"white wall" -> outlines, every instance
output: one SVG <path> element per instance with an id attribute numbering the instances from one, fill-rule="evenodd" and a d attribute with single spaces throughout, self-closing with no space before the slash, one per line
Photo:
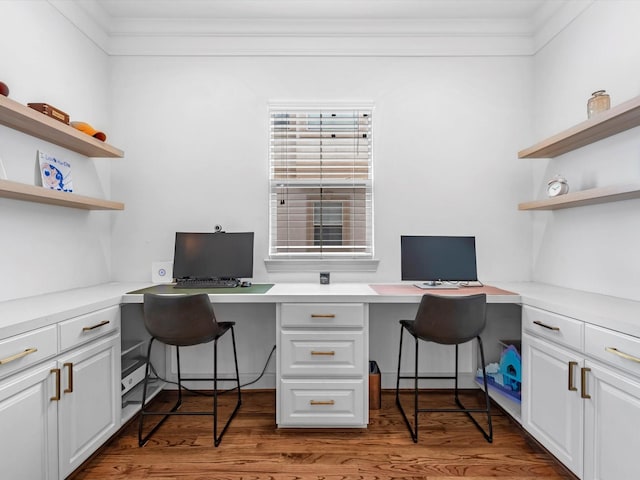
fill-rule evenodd
<path id="1" fill-rule="evenodd" d="M 110 142 L 126 151 L 123 160 L 91 160 L 0 126 L 0 154 L 10 179 L 33 184 L 38 147 L 73 162 L 74 182 L 77 192 L 126 202 L 125 212 L 92 212 L 0 199 L 0 293 L 1 300 L 115 280 L 149 280 L 152 260 L 170 260 L 175 230 L 209 230 L 218 222 L 230 230 L 256 231 L 255 279 L 259 281 L 316 280 L 317 273 L 267 274 L 262 261 L 267 252 L 268 213 L 267 102 L 293 100 L 359 100 L 375 102 L 375 245 L 380 264 L 375 274 L 333 274 L 333 281 L 394 281 L 399 279 L 399 234 L 475 234 L 478 239 L 478 267 L 482 280 L 537 280 L 559 285 L 639 299 L 637 200 L 550 212 L 525 213 L 516 211 L 517 202 L 542 197 L 546 180 L 555 173 L 565 174 L 573 190 L 639 180 L 637 128 L 553 160 L 516 160 L 516 151 L 585 119 L 586 102 L 592 90 L 607 88 L 614 105 L 639 94 L 640 52 L 636 26 L 640 13 L 640 2 L 611 0 L 595 2 L 534 57 L 116 57 L 109 59 L 46 2 L 6 1 L 0 19 L 0 79 L 11 87 L 11 98 L 20 102 L 46 101 L 107 131 Z M 48 31 L 44 43 L 33 31 Z"/>
<path id="2" fill-rule="evenodd" d="M 638 32 L 640 17 L 640 1 L 597 1 L 534 57 L 535 114 L 534 135 L 523 147 L 570 127 L 586 119 L 586 103 L 594 90 L 606 89 L 614 106 L 640 94 L 640 38 Z M 640 199 L 547 212 L 526 213 L 534 223 L 533 278 L 546 283 L 640 300 L 640 219 L 639 215 Z M 522 160 L 534 165 L 534 190 L 538 198 L 543 198 L 547 180 L 557 173 L 563 174 L 568 180 L 572 191 L 618 184 L 640 183 L 640 126 L 608 139 L 550 160 Z"/>
<path id="3" fill-rule="evenodd" d="M 47 2 L 35 1 L 3 1 L 0 17 L 0 79 L 10 87 L 10 98 L 21 103 L 46 102 L 70 114 L 73 120 L 83 120 L 109 132 L 107 87 L 109 74 L 106 55 L 80 33 Z M 110 230 L 111 213 L 79 210 L 18 201 L 0 198 L 0 301 L 105 282 L 109 280 L 111 259 Z M 9 180 L 34 184 L 38 174 L 36 167 L 37 150 L 40 149 L 71 162 L 74 190 L 80 194 L 109 199 L 109 160 L 90 160 L 67 150 L 4 127 L 0 125 L 0 152 Z"/>
<path id="4" fill-rule="evenodd" d="M 477 236 L 479 276 L 484 280 L 527 280 L 530 274 L 531 222 L 528 215 L 517 211 L 516 204 L 531 195 L 530 164 L 516 160 L 516 153 L 529 138 L 532 84 L 531 58 L 520 57 L 392 58 L 296 57 L 115 57 L 111 59 L 114 132 L 127 158 L 113 167 L 113 196 L 127 204 L 126 210 L 115 217 L 113 233 L 113 273 L 116 280 L 149 280 L 151 262 L 172 259 L 175 230 L 211 231 L 216 223 L 231 231 L 256 231 L 254 279 L 258 281 L 317 281 L 317 272 L 268 274 L 263 263 L 268 251 L 268 105 L 270 101 L 334 101 L 338 100 L 371 101 L 375 103 L 374 126 L 375 257 L 381 260 L 377 273 L 333 273 L 331 281 L 400 281 L 399 240 L 401 234 L 465 234 Z"/>

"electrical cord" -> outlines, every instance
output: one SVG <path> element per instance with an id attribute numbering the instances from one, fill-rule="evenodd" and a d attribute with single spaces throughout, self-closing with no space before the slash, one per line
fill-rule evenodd
<path id="1" fill-rule="evenodd" d="M 258 382 L 264 375 L 271 359 L 277 347 L 274 345 L 270 352 L 263 368 L 260 374 L 253 380 L 244 384 L 240 385 L 240 389 Z M 178 385 L 178 382 L 172 381 L 164 378 L 160 376 L 155 368 L 150 361 L 150 369 L 154 377 L 149 378 L 155 380 L 160 380 L 169 384 Z M 198 395 L 209 396 L 213 396 L 213 394 L 191 389 L 182 385 L 183 389 L 191 393 Z M 237 385 L 236 387 L 218 391 L 218 395 L 233 391 L 238 389 Z"/>

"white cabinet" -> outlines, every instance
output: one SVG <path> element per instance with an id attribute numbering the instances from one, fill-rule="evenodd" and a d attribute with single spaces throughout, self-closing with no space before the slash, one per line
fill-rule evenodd
<path id="1" fill-rule="evenodd" d="M 0 382 L 0 452 L 1 478 L 14 479 L 53 480 L 58 478 L 58 443 L 57 403 L 51 399 L 55 396 L 55 386 L 58 374 L 55 373 L 56 362 L 49 361 Z"/>
<path id="2" fill-rule="evenodd" d="M 66 352 L 59 356 L 57 361 L 60 372 L 60 398 L 58 402 L 60 478 L 65 478 L 86 459 L 120 427 L 120 310 L 118 305 L 62 321 L 58 325 L 60 352 Z"/>
<path id="3" fill-rule="evenodd" d="M 285 303 L 277 306 L 278 329 L 277 394 L 276 423 L 281 427 L 365 427 L 368 421 L 368 313 L 367 305 L 359 303 Z"/>
<path id="4" fill-rule="evenodd" d="M 638 474 L 636 454 L 640 451 L 640 364 L 640 342 L 639 338 L 587 324 L 585 331 L 585 353 L 587 354 L 584 391 L 585 401 L 585 480 L 599 480 L 637 478 Z"/>
<path id="5" fill-rule="evenodd" d="M 120 428 L 120 322 L 119 305 L 69 319 L 0 341 L 0 429 L 2 436 L 0 443 L 0 462 L 3 478 L 46 479 L 64 479 Z"/>
<path id="6" fill-rule="evenodd" d="M 587 360 L 586 394 L 591 397 L 585 400 L 585 457 L 584 480 L 607 480 L 630 479 L 638 477 L 638 461 L 637 456 L 640 449 L 640 381 L 618 373 L 611 369 Z"/>
<path id="7" fill-rule="evenodd" d="M 120 364 L 119 360 L 120 340 L 118 336 L 111 336 L 103 340 L 93 342 L 86 346 L 61 357 L 58 362 L 61 373 L 62 392 L 58 407 L 60 464 L 60 478 L 64 478 L 74 470 L 120 428 Z"/>
<path id="8" fill-rule="evenodd" d="M 640 339 L 532 307 L 523 307 L 523 426 L 552 453 L 579 477 L 586 480 L 617 480 L 637 477 L 637 461 L 635 457 L 640 448 Z"/>
<path id="9" fill-rule="evenodd" d="M 524 333 L 522 340 L 523 383 L 527 386 L 523 388 L 522 408 L 523 426 L 566 466 L 578 476 L 582 476 L 583 454 L 583 401 L 580 396 L 576 381 L 583 363 L 581 356 L 567 349 Z"/>

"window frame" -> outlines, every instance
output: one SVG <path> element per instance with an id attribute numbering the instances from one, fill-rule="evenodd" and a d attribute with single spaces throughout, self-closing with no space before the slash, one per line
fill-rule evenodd
<path id="1" fill-rule="evenodd" d="M 269 132 L 268 136 L 269 148 L 269 228 L 268 237 L 269 247 L 268 258 L 264 260 L 268 271 L 287 271 L 300 269 L 346 271 L 376 271 L 378 262 L 374 257 L 374 200 L 373 196 L 374 138 L 374 107 L 373 103 L 339 102 L 324 102 L 320 103 L 304 102 L 275 102 L 269 104 Z M 367 161 L 366 179 L 356 181 L 354 177 L 350 179 L 356 189 L 363 189 L 365 212 L 362 217 L 365 221 L 364 227 L 366 243 L 364 252 L 332 253 L 325 251 L 318 253 L 275 253 L 275 243 L 274 232 L 277 227 L 277 218 L 275 194 L 276 185 L 278 180 L 274 175 L 273 141 L 274 135 L 272 120 L 279 113 L 311 113 L 316 112 L 365 111 L 369 117 L 368 132 L 369 149 Z M 318 179 L 317 185 L 311 182 L 310 187 L 326 188 L 331 186 Z M 344 199 L 332 198 L 328 202 L 344 203 Z M 311 224 L 315 231 L 315 219 L 312 213 Z M 341 216 L 343 225 L 345 221 L 344 212 Z M 315 200 L 309 200 L 311 206 L 315 205 Z"/>

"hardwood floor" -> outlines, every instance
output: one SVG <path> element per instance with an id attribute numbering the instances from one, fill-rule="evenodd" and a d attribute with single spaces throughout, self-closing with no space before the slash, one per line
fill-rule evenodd
<path id="1" fill-rule="evenodd" d="M 419 444 L 414 444 L 396 406 L 393 391 L 384 391 L 381 410 L 371 410 L 369 429 L 322 430 L 276 429 L 275 424 L 275 391 L 248 391 L 243 391 L 243 404 L 218 448 L 213 447 L 211 417 L 173 416 L 161 427 L 143 448 L 137 446 L 137 418 L 71 477 L 75 480 L 100 479 L 178 479 L 182 480 L 237 479 L 300 479 L 347 480 L 428 479 L 447 480 L 462 478 L 477 480 L 500 479 L 534 480 L 576 479 L 525 434 L 510 418 L 497 408 L 493 408 L 494 442 L 490 445 L 464 414 L 421 413 Z M 182 409 L 208 409 L 212 399 L 201 396 L 187 396 Z M 425 395 L 432 406 L 449 406 L 451 395 L 445 392 L 429 392 Z M 464 393 L 463 401 L 473 404 L 478 394 Z M 173 393 L 165 392 L 158 403 L 172 400 Z M 222 404 L 231 404 L 233 395 L 222 395 Z"/>

